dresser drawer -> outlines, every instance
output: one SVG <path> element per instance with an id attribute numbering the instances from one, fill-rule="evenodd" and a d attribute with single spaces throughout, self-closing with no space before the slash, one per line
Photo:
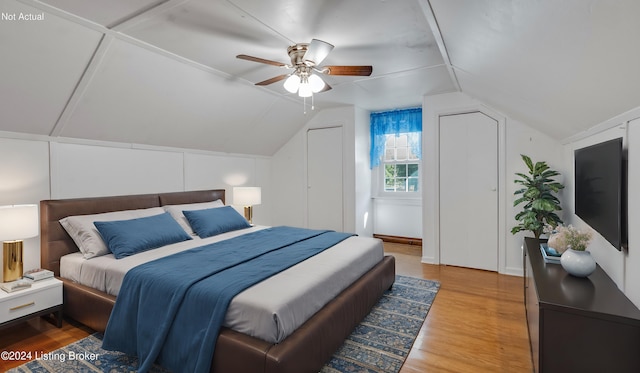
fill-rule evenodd
<path id="1" fill-rule="evenodd" d="M 3 299 L 0 303 L 0 324 L 37 312 L 62 304 L 62 283 L 56 282 L 55 285 L 42 288 L 31 288 L 15 292 L 9 299 Z"/>

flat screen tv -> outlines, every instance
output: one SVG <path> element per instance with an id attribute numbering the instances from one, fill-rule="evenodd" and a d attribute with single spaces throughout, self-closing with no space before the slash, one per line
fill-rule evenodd
<path id="1" fill-rule="evenodd" d="M 574 154 L 575 166 L 575 214 L 600 234 L 618 250 L 626 247 L 627 239 L 626 164 L 622 144 L 622 138 L 618 138 L 587 147 L 575 150 Z"/>

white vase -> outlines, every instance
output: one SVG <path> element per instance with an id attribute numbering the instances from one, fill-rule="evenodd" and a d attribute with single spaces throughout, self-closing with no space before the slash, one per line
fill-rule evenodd
<path id="1" fill-rule="evenodd" d="M 577 277 L 587 277 L 595 271 L 596 267 L 596 263 L 589 251 L 578 251 L 568 248 L 562 255 L 560 261 L 562 267 L 570 274 Z"/>

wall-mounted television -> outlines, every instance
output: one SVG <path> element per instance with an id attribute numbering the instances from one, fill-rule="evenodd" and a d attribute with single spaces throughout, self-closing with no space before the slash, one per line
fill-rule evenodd
<path id="1" fill-rule="evenodd" d="M 627 245 L 627 233 L 626 162 L 622 144 L 622 137 L 575 150 L 574 154 L 575 166 L 575 214 L 601 235 L 617 249 L 620 250 Z"/>

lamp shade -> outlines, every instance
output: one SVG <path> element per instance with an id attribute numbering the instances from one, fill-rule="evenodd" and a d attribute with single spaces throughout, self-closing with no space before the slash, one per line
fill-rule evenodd
<path id="1" fill-rule="evenodd" d="M 0 206 L 0 241 L 6 241 L 19 240 L 34 237 L 38 235 L 38 207 L 34 204 L 30 204 L 26 205 L 16 205 Z"/>
<path id="2" fill-rule="evenodd" d="M 257 205 L 261 204 L 261 187 L 233 187 L 234 200 L 233 205 L 250 206 Z"/>
<path id="3" fill-rule="evenodd" d="M 311 90 L 313 93 L 317 93 L 324 89 L 325 85 L 326 85 L 322 78 L 317 75 L 313 74 L 315 75 L 310 75 L 308 79 L 310 86 Z"/>
<path id="4" fill-rule="evenodd" d="M 300 85 L 300 78 L 298 75 L 294 74 L 287 78 L 284 83 L 284 87 L 287 91 L 291 93 L 295 93 L 297 92 Z"/>

